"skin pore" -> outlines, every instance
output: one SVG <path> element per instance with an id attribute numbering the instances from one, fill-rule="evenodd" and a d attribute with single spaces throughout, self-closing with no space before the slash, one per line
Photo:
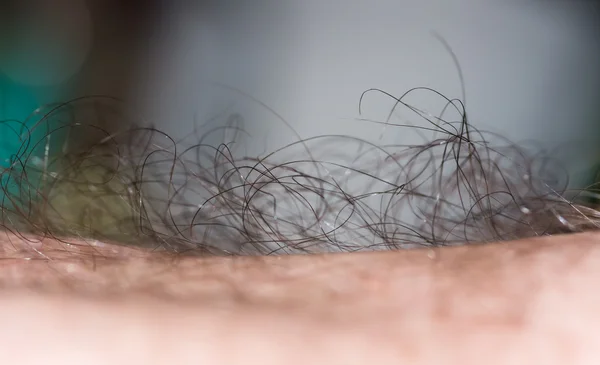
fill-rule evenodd
<path id="1" fill-rule="evenodd" d="M 304 364 L 308 363 L 353 364 L 373 363 L 384 364 L 534 364 L 597 364 L 600 297 L 595 290 L 600 271 L 600 234 L 584 233 L 491 244 L 368 253 L 258 257 L 186 257 L 90 241 L 72 241 L 68 244 L 47 238 L 41 242 L 6 234 L 1 241 L 0 281 L 1 352 L 8 363 L 121 364 L 205 363 L 210 364 Z"/>

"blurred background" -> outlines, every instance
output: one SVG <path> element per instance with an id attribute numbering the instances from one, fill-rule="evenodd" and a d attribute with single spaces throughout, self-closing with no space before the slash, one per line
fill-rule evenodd
<path id="1" fill-rule="evenodd" d="M 596 106 L 600 96 L 600 24 L 595 1 L 411 0 L 190 1 L 182 0 L 11 0 L 0 4 L 0 119 L 24 121 L 38 106 L 86 95 L 109 95 L 124 99 L 136 108 L 147 124 L 155 126 L 176 137 L 182 137 L 220 113 L 238 116 L 246 134 L 240 136 L 241 154 L 258 155 L 301 138 L 324 134 L 349 134 L 381 143 L 421 143 L 419 136 L 404 129 L 392 128 L 357 120 L 359 95 L 368 88 L 379 88 L 398 96 L 414 87 L 431 87 L 450 98 L 463 98 L 463 86 L 470 122 L 477 128 L 495 132 L 516 142 L 531 143 L 549 148 L 567 166 L 577 187 L 593 182 L 600 156 L 600 111 Z M 364 101 L 362 118 L 383 121 L 393 104 L 388 98 L 371 96 Z M 438 114 L 443 104 L 430 93 L 419 93 L 406 100 L 416 107 Z M 0 143 L 7 157 L 15 147 L 8 132 L 0 133 Z M 117 119 L 104 118 L 101 122 L 108 131 L 126 127 Z M 451 53 L 433 34 L 441 35 L 450 47 L 462 70 L 464 85 Z M 211 144 L 223 142 L 222 135 L 214 135 Z M 275 110 L 285 123 L 256 100 Z M 400 115 L 396 122 L 409 117 Z M 227 123 L 218 119 L 212 123 Z"/>

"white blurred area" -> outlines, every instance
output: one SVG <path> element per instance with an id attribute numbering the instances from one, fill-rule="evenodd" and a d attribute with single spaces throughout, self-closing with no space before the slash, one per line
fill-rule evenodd
<path id="1" fill-rule="evenodd" d="M 28 7 L 16 44 L 27 49 L 27 36 L 56 50 L 49 59 L 44 47 L 33 47 L 34 57 L 18 56 L 34 65 L 26 68 L 23 63 L 0 64 L 0 69 L 16 80 L 54 83 L 64 89 L 65 78 L 83 68 L 69 83 L 79 82 L 79 94 L 107 94 L 133 99 L 150 123 L 176 137 L 182 137 L 221 112 L 242 115 L 245 134 L 239 135 L 242 154 L 257 155 L 302 138 L 326 134 L 348 134 L 379 143 L 421 144 L 424 138 L 410 129 L 385 126 L 357 120 L 359 97 L 363 91 L 376 87 L 397 96 L 414 87 L 430 87 L 450 98 L 463 98 L 461 80 L 451 53 L 433 34 L 442 36 L 455 54 L 463 74 L 469 120 L 474 127 L 496 133 L 526 145 L 536 141 L 549 148 L 562 147 L 554 154 L 565 162 L 575 177 L 600 159 L 600 113 L 595 105 L 600 98 L 600 34 L 598 6 L 589 1 L 423 0 L 307 0 L 301 1 L 245 0 L 158 0 L 151 2 L 29 0 Z M 363 118 L 384 121 L 394 101 L 381 95 L 369 94 L 363 105 Z M 406 99 L 411 105 L 437 115 L 445 103 L 431 93 L 419 92 Z M 424 121 L 402 110 L 391 121 L 424 125 Z M 285 123 L 251 98 L 260 100 L 284 118 Z M 216 82 L 243 91 L 246 95 L 217 87 Z M 223 135 L 215 134 L 207 143 L 223 143 Z M 208 129 L 226 123 L 223 118 L 211 122 Z M 55 42 L 46 42 L 55 34 L 64 36 Z M 446 115 L 456 120 L 457 113 Z"/>
<path id="2" fill-rule="evenodd" d="M 598 156 L 588 148 L 571 148 L 585 138 L 597 139 L 600 117 L 596 105 L 600 95 L 600 39 L 593 4 L 585 2 L 562 2 L 446 0 L 308 0 L 295 2 L 237 1 L 219 2 L 208 11 L 196 1 L 166 2 L 160 28 L 148 54 L 148 63 L 139 71 L 141 83 L 135 94 L 141 107 L 158 127 L 178 136 L 189 134 L 191 126 L 232 102 L 244 115 L 244 127 L 251 135 L 246 152 L 254 155 L 298 139 L 286 126 L 261 108 L 245 105 L 241 95 L 221 92 L 204 81 L 213 80 L 238 88 L 261 100 L 284 117 L 302 138 L 324 134 L 348 134 L 376 141 L 384 135 L 387 142 L 418 143 L 414 134 L 404 129 L 386 127 L 357 121 L 359 96 L 368 88 L 379 88 L 398 96 L 413 87 L 425 86 L 433 88 L 450 98 L 462 98 L 459 74 L 450 53 L 433 34 L 437 33 L 445 39 L 458 59 L 463 73 L 468 115 L 474 127 L 499 133 L 515 141 L 536 140 L 551 148 L 568 144 L 570 168 L 577 172 Z M 389 99 L 373 95 L 365 100 L 363 117 L 384 120 L 392 104 Z M 406 100 L 415 106 L 437 114 L 443 104 L 430 93 L 419 93 Z M 400 115 L 393 122 L 401 123 L 404 116 Z M 420 122 L 412 116 L 411 123 Z"/>

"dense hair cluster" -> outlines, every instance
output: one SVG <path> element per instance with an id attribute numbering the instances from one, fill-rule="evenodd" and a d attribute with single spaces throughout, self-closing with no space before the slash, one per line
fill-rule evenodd
<path id="1" fill-rule="evenodd" d="M 74 237 L 92 238 L 191 254 L 275 254 L 394 249 L 412 247 L 480 243 L 594 229 L 599 225 L 600 213 L 580 202 L 594 189 L 568 191 L 568 174 L 540 150 L 528 149 L 471 126 L 462 103 L 425 88 L 417 88 L 397 98 L 380 90 L 368 90 L 363 96 L 375 94 L 391 99 L 393 106 L 386 121 L 362 121 L 417 133 L 425 142 L 410 145 L 378 144 L 347 135 L 321 135 L 297 141 L 262 156 L 241 156 L 232 149 L 232 139 L 212 146 L 205 137 L 214 131 L 197 131 L 181 142 L 156 129 L 143 127 L 136 115 L 117 100 L 106 97 L 87 97 L 35 111 L 33 128 L 27 122 L 3 121 L 0 132 L 18 135 L 19 145 L 2 170 L 2 224 L 7 230 L 49 235 L 65 240 Z M 427 92 L 447 105 L 437 117 L 406 103 L 406 96 L 416 92 Z M 125 127 L 113 134 L 103 129 L 101 118 L 118 118 Z M 234 136 L 244 128 L 235 117 L 221 116 L 227 120 L 220 128 L 232 131 Z M 413 116 L 418 122 L 398 125 L 391 117 L 401 110 Z M 66 140 L 67 144 L 56 144 L 55 140 Z"/>

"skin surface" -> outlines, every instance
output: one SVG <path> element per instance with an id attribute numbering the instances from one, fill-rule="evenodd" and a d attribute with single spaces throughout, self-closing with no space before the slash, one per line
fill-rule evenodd
<path id="1" fill-rule="evenodd" d="M 486 245 L 390 252 L 272 257 L 183 257 L 81 240 L 70 245 L 49 239 L 28 241 L 6 233 L 1 240 L 0 281 L 0 354 L 6 364 L 168 364 L 308 364 L 312 363 L 349 364 L 597 364 L 600 359 L 600 295 L 596 294 L 600 276 L 600 234 L 585 233 Z"/>

